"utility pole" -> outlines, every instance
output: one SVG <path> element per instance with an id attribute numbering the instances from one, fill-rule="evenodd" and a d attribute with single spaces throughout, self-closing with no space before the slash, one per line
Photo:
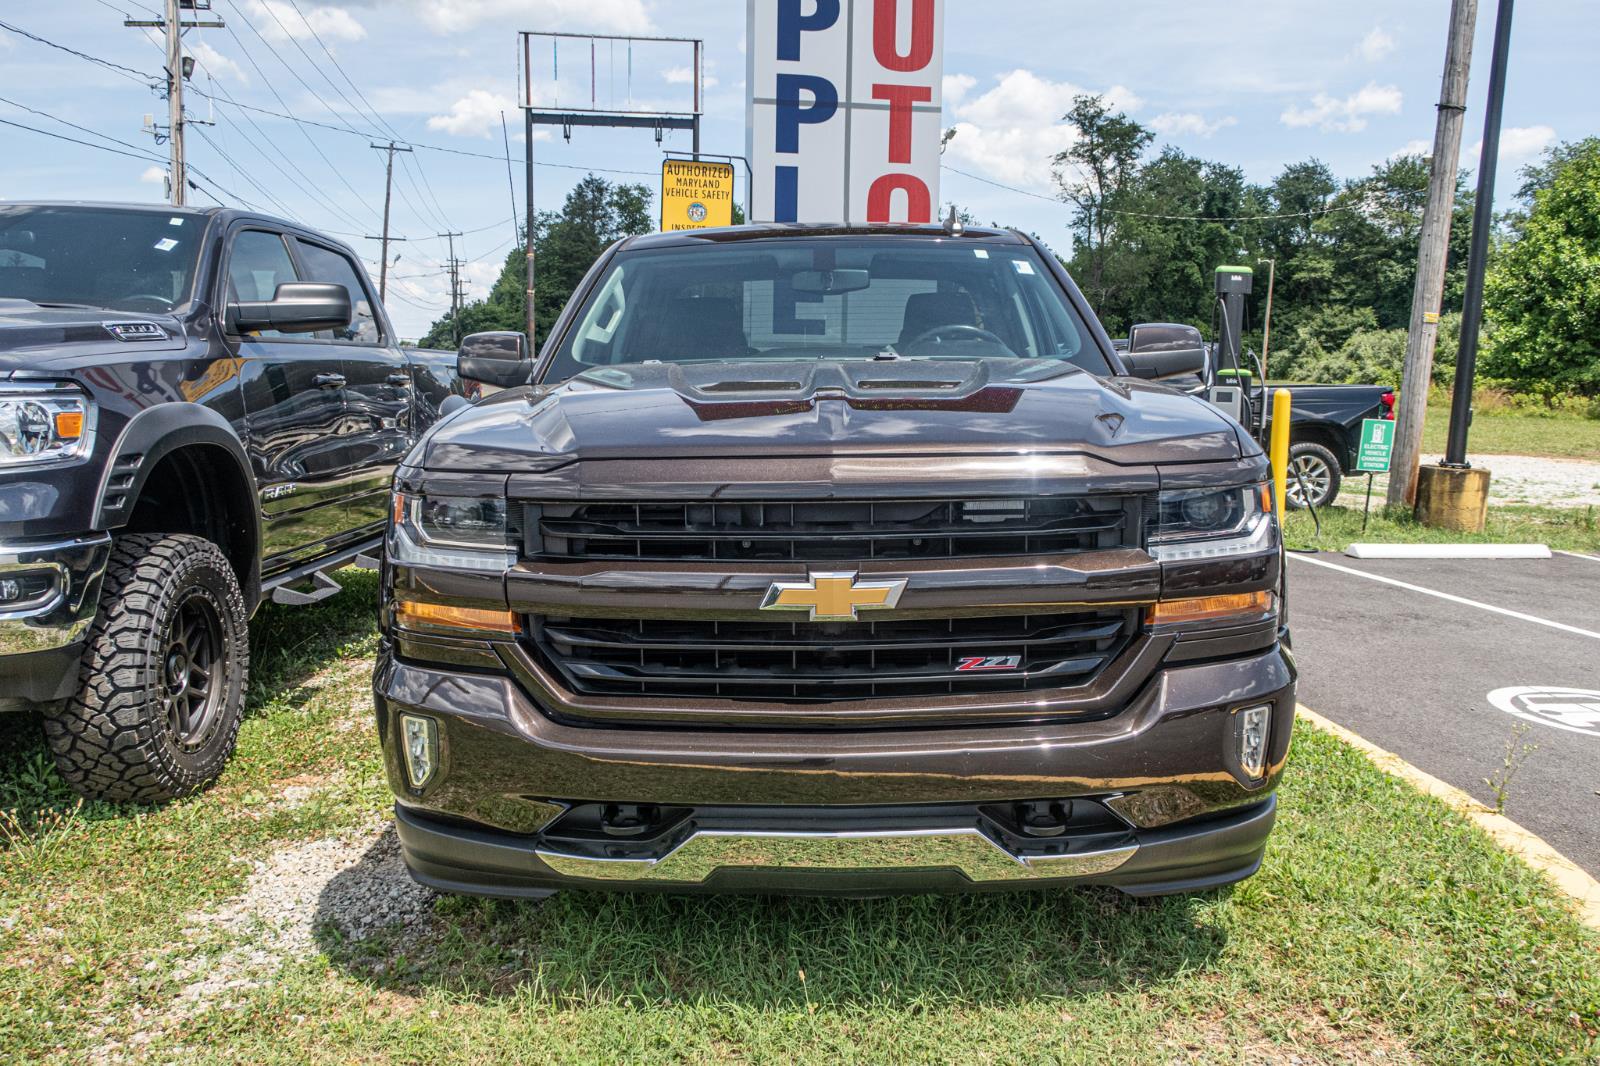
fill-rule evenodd
<path id="1" fill-rule="evenodd" d="M 166 136 L 169 148 L 169 168 L 168 181 L 170 202 L 175 206 L 185 206 L 188 185 L 185 148 L 185 120 L 182 94 L 183 84 L 193 70 L 193 60 L 184 58 L 181 35 L 184 28 L 221 28 L 224 24 L 220 19 L 209 22 L 194 20 L 183 22 L 182 10 L 200 11 L 209 10 L 209 3 L 198 0 L 164 0 L 163 17 L 159 20 L 124 19 L 124 25 L 128 27 L 164 29 L 165 38 L 165 65 L 167 96 L 169 110 Z"/>
<path id="2" fill-rule="evenodd" d="M 1411 506 L 1415 501 L 1423 428 L 1439 328 L 1478 3 L 1474 0 L 1453 0 L 1442 88 L 1432 158 L 1428 200 L 1421 233 L 1418 266 L 1398 410 L 1392 471 L 1387 492 L 1387 504 Z"/>
<path id="3" fill-rule="evenodd" d="M 450 276 L 450 309 L 452 337 L 454 344 L 459 345 L 460 337 L 458 318 L 461 302 L 460 269 L 464 264 L 455 256 L 453 242 L 454 238 L 463 234 L 459 232 L 446 232 L 435 235 L 447 239 L 449 250 L 447 269 Z"/>
<path id="4" fill-rule="evenodd" d="M 1488 251 L 1493 211 L 1514 0 L 1500 0 L 1498 9 L 1476 200 L 1451 414 L 1444 467 L 1468 468 L 1466 452 L 1468 431 L 1472 416 L 1472 397 L 1482 315 Z"/>
<path id="5" fill-rule="evenodd" d="M 411 147 L 400 148 L 391 140 L 387 145 L 371 144 L 368 146 L 387 152 L 385 196 L 384 202 L 382 235 L 380 239 L 382 243 L 382 251 L 380 261 L 380 300 L 386 301 L 386 285 L 389 262 L 388 247 L 391 240 L 402 240 L 390 237 L 390 216 L 392 189 L 393 160 L 396 152 L 413 152 Z"/>

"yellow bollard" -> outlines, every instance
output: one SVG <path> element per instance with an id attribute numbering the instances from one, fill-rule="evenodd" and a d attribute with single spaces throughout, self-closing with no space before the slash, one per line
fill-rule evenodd
<path id="1" fill-rule="evenodd" d="M 1281 524 L 1285 516 L 1291 422 L 1291 394 L 1289 390 L 1280 388 L 1274 392 L 1270 432 L 1269 457 L 1272 469 L 1275 507 L 1278 519 Z"/>

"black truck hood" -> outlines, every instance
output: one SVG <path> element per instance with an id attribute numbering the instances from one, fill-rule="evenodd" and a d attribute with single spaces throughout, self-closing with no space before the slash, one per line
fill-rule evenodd
<path id="1" fill-rule="evenodd" d="M 69 370 L 82 361 L 138 358 L 138 352 L 178 350 L 185 345 L 183 325 L 175 317 L 90 308 L 41 306 L 22 300 L 0 299 L 0 374 L 24 370 Z"/>
<path id="2" fill-rule="evenodd" d="M 511 389 L 449 419 L 434 429 L 413 461 L 430 471 L 519 472 L 566 460 L 928 453 L 1084 453 L 1121 465 L 1237 461 L 1243 454 L 1235 428 L 1215 408 L 1166 388 L 1123 379 L 1105 381 L 1058 361 L 1012 360 L 941 361 L 904 359 L 891 361 L 713 362 L 694 364 L 638 364 L 594 369 L 559 386 Z"/>

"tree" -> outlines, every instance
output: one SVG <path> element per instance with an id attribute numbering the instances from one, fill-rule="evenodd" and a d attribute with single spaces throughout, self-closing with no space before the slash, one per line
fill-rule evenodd
<path id="1" fill-rule="evenodd" d="M 1485 376 L 1507 381 L 1520 389 L 1551 394 L 1567 391 L 1588 395 L 1600 394 L 1600 138 L 1555 148 L 1542 165 L 1530 169 L 1531 208 L 1496 254 L 1486 280 L 1485 314 L 1488 327 L 1480 365 Z"/>
<path id="2" fill-rule="evenodd" d="M 541 212 L 535 216 L 536 326 L 539 339 L 546 337 L 583 276 L 607 246 L 624 237 L 649 232 L 654 228 L 651 189 L 643 184 L 613 184 L 592 174 L 581 180 L 569 193 L 560 212 Z M 525 327 L 526 258 L 523 246 L 511 250 L 487 299 L 466 304 L 460 311 L 460 334 L 489 330 L 522 331 Z M 448 315 L 436 322 L 420 343 L 425 347 L 449 346 L 453 332 Z"/>
<path id="3" fill-rule="evenodd" d="M 1154 141 L 1154 134 L 1121 112 L 1113 113 L 1102 96 L 1080 95 L 1063 119 L 1076 131 L 1077 139 L 1070 148 L 1053 157 L 1062 198 L 1076 207 L 1073 225 L 1075 241 L 1087 267 L 1078 278 L 1094 302 L 1103 302 L 1107 295 L 1106 272 L 1110 239 L 1117 222 L 1117 212 L 1135 176 L 1144 150 Z"/>

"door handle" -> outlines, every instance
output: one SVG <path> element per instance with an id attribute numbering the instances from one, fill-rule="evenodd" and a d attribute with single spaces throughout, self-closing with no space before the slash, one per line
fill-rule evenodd
<path id="1" fill-rule="evenodd" d="M 393 386 L 400 387 L 408 387 L 411 383 L 411 379 L 408 373 L 402 371 L 398 371 L 389 374 L 386 379 L 387 383 Z"/>
<path id="2" fill-rule="evenodd" d="M 345 386 L 347 381 L 345 375 L 338 373 L 320 373 L 313 376 L 313 384 L 318 387 L 326 389 L 341 388 Z"/>

